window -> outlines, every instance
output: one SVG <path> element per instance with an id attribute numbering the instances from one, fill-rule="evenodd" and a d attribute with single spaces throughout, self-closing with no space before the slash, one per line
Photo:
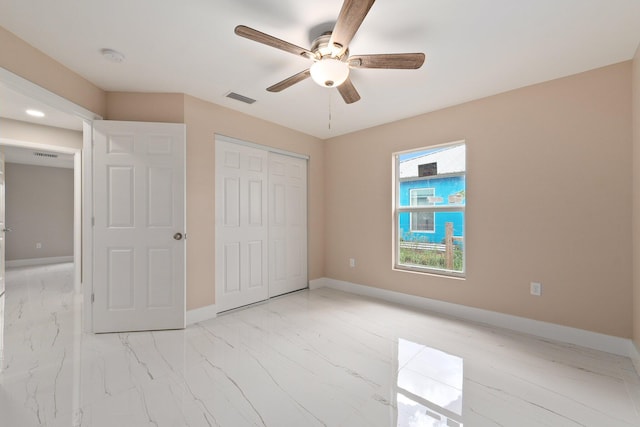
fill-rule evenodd
<path id="1" fill-rule="evenodd" d="M 435 232 L 435 216 L 434 212 L 411 212 L 411 232 Z"/>
<path id="2" fill-rule="evenodd" d="M 435 196 L 435 188 L 416 188 L 414 189 L 410 189 L 410 206 L 425 206 L 434 203 L 430 200 Z"/>
<path id="3" fill-rule="evenodd" d="M 412 212 L 410 218 L 411 222 L 410 226 L 410 230 L 414 232 L 434 232 L 434 212 Z M 410 200 L 410 206 L 426 206 L 433 205 L 432 199 L 435 195 L 435 188 L 416 188 L 409 190 Z"/>
<path id="4" fill-rule="evenodd" d="M 466 196 L 466 145 L 460 142 L 448 145 L 395 154 L 395 177 L 394 236 L 394 265 L 396 269 L 426 272 L 457 276 L 465 276 L 465 218 Z M 426 164 L 432 175 L 426 174 Z"/>
<path id="5" fill-rule="evenodd" d="M 422 164 L 418 165 L 418 176 L 430 176 L 437 175 L 437 162 L 433 162 L 433 163 Z"/>

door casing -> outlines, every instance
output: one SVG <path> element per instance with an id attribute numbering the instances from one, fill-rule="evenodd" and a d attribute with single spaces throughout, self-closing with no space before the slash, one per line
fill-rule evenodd
<path id="1" fill-rule="evenodd" d="M 86 221 L 88 209 L 91 205 L 87 203 L 87 195 L 86 176 L 87 169 L 85 159 L 87 152 L 91 152 L 90 141 L 90 132 L 87 136 L 86 128 L 90 129 L 92 120 L 102 119 L 101 116 L 75 103 L 0 67 L 0 83 L 17 92 L 46 104 L 60 111 L 77 117 L 83 121 L 83 148 L 79 149 L 4 138 L 0 138 L 0 144 L 9 145 L 26 148 L 69 154 L 74 156 L 74 216 L 74 287 L 77 292 L 83 290 L 83 303 L 85 307 L 90 307 L 92 286 L 90 280 L 90 276 L 86 276 L 87 266 L 91 264 L 91 252 L 87 246 L 87 234 L 91 233 Z M 92 332 L 91 310 L 83 310 L 82 331 Z"/>

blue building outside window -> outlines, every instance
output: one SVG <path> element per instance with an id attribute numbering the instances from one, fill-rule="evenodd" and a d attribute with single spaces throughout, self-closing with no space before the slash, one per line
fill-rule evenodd
<path id="1" fill-rule="evenodd" d="M 399 215 L 399 223 L 402 240 L 409 241 L 416 240 L 433 243 L 443 243 L 445 238 L 445 222 L 453 222 L 454 236 L 464 236 L 463 212 L 417 212 L 413 213 L 405 212 Z M 464 195 L 465 189 L 465 179 L 464 175 L 442 177 L 436 176 L 428 178 L 407 178 L 400 181 L 400 189 L 399 194 L 401 206 L 421 206 L 426 204 L 416 203 L 411 198 L 411 193 L 416 194 L 415 190 L 426 189 L 432 194 L 426 197 L 436 201 L 442 198 L 442 203 L 436 203 L 432 202 L 425 205 L 439 206 L 448 204 L 450 196 L 452 201 L 457 201 L 455 195 Z M 419 225 L 430 222 L 430 226 L 424 229 Z M 422 222 L 420 216 L 422 214 Z"/>

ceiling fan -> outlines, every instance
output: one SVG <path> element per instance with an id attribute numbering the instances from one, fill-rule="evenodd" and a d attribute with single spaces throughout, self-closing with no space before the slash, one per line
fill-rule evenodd
<path id="1" fill-rule="evenodd" d="M 266 89 L 270 92 L 279 92 L 310 77 L 318 84 L 325 87 L 337 87 L 339 92 L 346 103 L 351 104 L 361 99 L 349 76 L 350 68 L 407 69 L 419 69 L 425 61 L 425 54 L 419 53 L 379 54 L 350 56 L 348 46 L 373 4 L 375 0 L 344 0 L 342 7 L 333 30 L 322 34 L 313 41 L 310 49 L 306 49 L 243 25 L 238 25 L 235 29 L 235 33 L 240 36 L 296 55 L 305 57 L 315 62 L 309 68 L 283 80 Z"/>

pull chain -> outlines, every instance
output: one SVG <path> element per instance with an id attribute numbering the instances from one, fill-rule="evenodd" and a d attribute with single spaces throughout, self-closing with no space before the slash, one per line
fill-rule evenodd
<path id="1" fill-rule="evenodd" d="M 328 124 L 328 129 L 331 130 L 332 109 L 332 90 L 329 90 L 329 105 Z"/>

